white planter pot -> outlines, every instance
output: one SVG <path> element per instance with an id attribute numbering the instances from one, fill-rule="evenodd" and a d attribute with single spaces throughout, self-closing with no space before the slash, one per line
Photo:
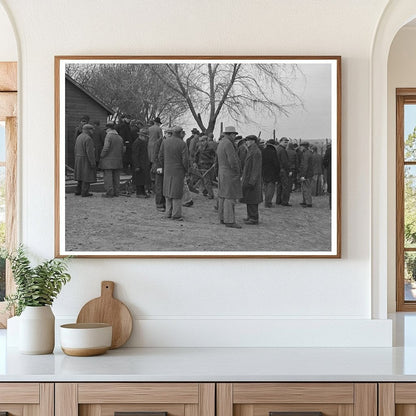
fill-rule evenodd
<path id="1" fill-rule="evenodd" d="M 25 308 L 20 316 L 19 323 L 19 351 L 24 354 L 48 354 L 53 352 L 55 337 L 55 318 L 50 306 L 39 306 L 35 307 L 27 306 Z"/>

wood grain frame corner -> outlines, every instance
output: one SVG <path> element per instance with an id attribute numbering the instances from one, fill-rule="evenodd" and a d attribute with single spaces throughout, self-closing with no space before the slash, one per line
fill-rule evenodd
<path id="1" fill-rule="evenodd" d="M 105 255 L 101 254 L 87 255 L 71 253 L 71 257 L 82 258 L 141 258 L 162 259 L 166 258 L 195 259 L 225 258 L 236 259 L 269 259 L 273 258 L 280 259 L 306 259 L 310 258 L 321 259 L 340 259 L 342 246 L 342 219 L 341 215 L 342 199 L 341 193 L 342 183 L 342 156 L 342 130 L 342 58 L 338 55 L 267 55 L 263 56 L 245 55 L 153 55 L 142 56 L 138 55 L 58 55 L 54 57 L 55 77 L 54 81 L 55 89 L 55 200 L 55 242 L 54 246 L 56 258 L 66 257 L 68 254 L 62 254 L 60 244 L 60 182 L 59 178 L 60 170 L 60 79 L 60 61 L 65 60 L 160 60 L 228 60 L 232 59 L 241 60 L 259 59 L 264 60 L 284 59 L 291 60 L 331 60 L 336 61 L 337 73 L 337 135 L 336 139 L 337 145 L 337 197 L 336 201 L 337 211 L 337 230 L 336 253 L 319 255 L 292 255 L 281 254 L 277 255 L 251 254 L 229 254 L 225 255 L 217 254 L 200 255 L 196 254 L 167 254 L 159 253 L 152 255 L 135 253 L 131 254 L 123 254 Z"/>

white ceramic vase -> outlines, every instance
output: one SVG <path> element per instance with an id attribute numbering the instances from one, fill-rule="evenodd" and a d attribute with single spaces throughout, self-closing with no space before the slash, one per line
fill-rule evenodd
<path id="1" fill-rule="evenodd" d="M 55 339 L 55 318 L 50 306 L 26 306 L 21 315 L 19 321 L 19 352 L 26 354 L 48 354 L 53 352 Z"/>

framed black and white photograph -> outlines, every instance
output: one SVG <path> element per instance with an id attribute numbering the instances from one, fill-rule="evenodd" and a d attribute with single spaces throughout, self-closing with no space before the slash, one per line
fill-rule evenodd
<path id="1" fill-rule="evenodd" d="M 185 57 L 143 57 L 57 56 L 55 60 L 55 145 L 56 167 L 55 190 L 55 256 L 102 257 L 237 257 L 339 258 L 341 254 L 341 57 L 334 56 L 281 57 L 277 56 Z"/>

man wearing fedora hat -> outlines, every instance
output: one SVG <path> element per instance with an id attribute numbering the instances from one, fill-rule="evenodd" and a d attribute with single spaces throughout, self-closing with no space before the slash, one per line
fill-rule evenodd
<path id="1" fill-rule="evenodd" d="M 149 139 L 148 144 L 148 154 L 150 162 L 153 162 L 154 156 L 154 148 L 156 144 L 157 141 L 163 137 L 163 132 L 161 128 L 161 121 L 159 117 L 155 117 L 153 121 L 153 125 L 148 128 Z"/>
<path id="2" fill-rule="evenodd" d="M 228 228 L 241 228 L 241 226 L 235 222 L 235 207 L 236 201 L 242 197 L 241 180 L 240 181 L 241 171 L 240 162 L 234 144 L 235 139 L 238 134 L 234 126 L 227 126 L 224 130 L 224 138 L 220 141 L 217 149 L 218 167 L 218 192 L 219 204 L 218 209 L 220 222 L 225 224 Z"/>
<path id="3" fill-rule="evenodd" d="M 153 121 L 153 125 L 148 128 L 148 133 L 149 137 L 147 146 L 148 152 L 148 156 L 150 163 L 150 171 L 151 187 L 154 192 L 155 175 L 153 173 L 154 169 L 151 169 L 155 163 L 155 151 L 156 143 L 163 138 L 163 132 L 161 126 L 161 120 L 159 117 L 155 117 Z"/>
<path id="4" fill-rule="evenodd" d="M 133 140 L 130 123 L 131 123 L 131 115 L 127 114 L 123 114 L 121 118 L 120 122 L 116 127 L 117 133 L 122 137 L 125 148 L 123 159 L 123 169 L 128 173 L 132 172 L 133 176 L 134 174 L 132 171 L 133 168 L 131 154 L 132 156 L 132 146 Z"/>
<path id="5" fill-rule="evenodd" d="M 249 135 L 245 139 L 247 150 L 247 154 L 244 165 L 242 177 L 242 185 L 243 197 L 242 202 L 246 203 L 247 207 L 247 218 L 243 220 L 245 224 L 256 225 L 259 223 L 259 214 L 258 205 L 263 201 L 262 190 L 262 156 L 257 144 L 258 140 L 257 136 L 253 135 Z"/>
<path id="6" fill-rule="evenodd" d="M 183 221 L 182 212 L 182 201 L 185 175 L 188 169 L 188 150 L 185 142 L 183 141 L 182 128 L 179 126 L 172 128 L 172 135 L 168 134 L 166 139 L 162 141 L 159 153 L 160 162 L 162 167 L 160 168 L 164 176 L 163 181 L 163 194 L 166 200 L 166 206 L 167 218 L 171 218 L 172 220 Z"/>
<path id="7" fill-rule="evenodd" d="M 312 153 L 309 147 L 310 147 L 309 142 L 303 142 L 299 145 L 302 153 L 302 158 L 300 166 L 300 178 L 302 194 L 303 201 L 299 204 L 305 208 L 312 208 L 312 200 L 311 187 L 313 175 L 313 166 Z"/>
<path id="8" fill-rule="evenodd" d="M 77 182 L 77 186 L 75 194 L 84 197 L 91 197 L 93 193 L 89 193 L 90 183 L 96 182 L 96 171 L 95 152 L 94 143 L 92 137 L 94 126 L 87 123 L 82 126 L 82 133 L 76 138 L 74 153 L 75 157 L 74 172 L 74 178 Z"/>
<path id="9" fill-rule="evenodd" d="M 106 124 L 106 135 L 100 157 L 99 168 L 104 171 L 104 183 L 105 193 L 101 195 L 107 198 L 118 197 L 119 195 L 120 181 L 120 174 L 123 167 L 123 161 L 124 147 L 123 138 L 116 132 L 115 125 L 112 121 Z"/>

